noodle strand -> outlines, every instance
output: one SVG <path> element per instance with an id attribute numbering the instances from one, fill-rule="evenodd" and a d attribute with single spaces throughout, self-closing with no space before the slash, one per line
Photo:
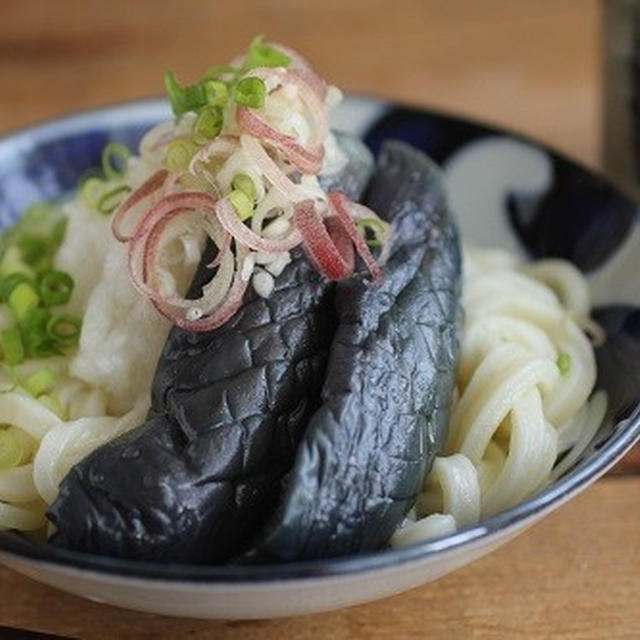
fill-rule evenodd
<path id="1" fill-rule="evenodd" d="M 555 258 L 524 265 L 507 252 L 465 249 L 463 304 L 466 315 L 449 434 L 444 457 L 437 457 L 414 507 L 418 520 L 405 522 L 391 538 L 391 546 L 402 546 L 444 535 L 515 505 L 571 469 L 592 441 L 604 417 L 607 405 L 606 394 L 600 390 L 590 398 L 597 377 L 593 347 L 584 330 L 596 341 L 603 339 L 602 330 L 591 320 L 589 292 L 585 277 L 571 264 Z"/>

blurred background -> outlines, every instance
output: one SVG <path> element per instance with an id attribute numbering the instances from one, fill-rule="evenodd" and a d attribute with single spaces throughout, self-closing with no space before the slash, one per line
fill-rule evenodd
<path id="1" fill-rule="evenodd" d="M 295 0 L 230 1 L 200 0 L 3 0 L 0 23 L 1 132 L 75 110 L 162 93 L 162 71 L 171 67 L 182 81 L 194 81 L 207 67 L 228 61 L 258 33 L 286 43 L 304 53 L 325 77 L 340 87 L 468 115 L 530 134 L 594 166 L 600 162 L 601 75 L 600 71 L 601 3 L 597 0 L 539 0 L 532 2 L 505 0 L 329 0 L 306 2 Z"/>

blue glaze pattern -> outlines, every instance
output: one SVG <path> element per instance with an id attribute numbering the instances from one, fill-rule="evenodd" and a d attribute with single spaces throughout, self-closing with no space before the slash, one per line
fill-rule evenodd
<path id="1" fill-rule="evenodd" d="M 603 264 L 624 241 L 635 222 L 637 205 L 600 176 L 581 167 L 550 150 L 546 150 L 552 162 L 553 184 L 543 198 L 535 200 L 509 193 L 507 204 L 510 222 L 515 233 L 533 258 L 555 256 L 570 260 L 586 272 L 590 272 Z M 392 108 L 370 128 L 364 137 L 368 145 L 376 152 L 386 138 L 399 138 L 424 151 L 443 166 L 453 155 L 472 142 L 498 134 L 506 136 L 492 128 L 438 114 L 405 108 Z M 535 143 L 513 133 L 506 137 L 538 147 Z"/>

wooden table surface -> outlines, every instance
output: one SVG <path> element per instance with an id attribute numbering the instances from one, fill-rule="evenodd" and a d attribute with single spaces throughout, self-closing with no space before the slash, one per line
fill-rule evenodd
<path id="1" fill-rule="evenodd" d="M 303 51 L 326 77 L 343 88 L 367 92 L 476 117 L 532 135 L 594 167 L 600 164 L 601 100 L 600 47 L 601 5 L 595 0 L 539 0 L 535 3 L 506 0 L 426 0 L 413 2 L 380 0 L 267 0 L 260 2 L 89 0 L 9 0 L 2 3 L 0 15 L 0 133 L 75 110 L 161 93 L 162 70 L 173 68 L 181 79 L 192 80 L 207 67 L 227 60 L 260 31 Z M 123 611 L 85 601 L 37 584 L 6 569 L 0 569 L 0 625 L 84 638 L 371 638 L 394 637 L 464 638 L 640 638 L 640 497 L 638 477 L 640 454 L 632 453 L 614 475 L 609 475 L 570 504 L 499 551 L 435 583 L 380 602 L 328 614 L 275 621 L 225 623 L 181 620 Z"/>

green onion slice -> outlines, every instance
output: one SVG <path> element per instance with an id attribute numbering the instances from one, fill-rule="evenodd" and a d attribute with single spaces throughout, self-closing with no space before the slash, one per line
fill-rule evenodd
<path id="1" fill-rule="evenodd" d="M 237 83 L 234 89 L 234 99 L 237 104 L 253 108 L 259 108 L 264 106 L 266 95 L 266 85 L 261 79 L 253 77 L 248 77 L 241 80 Z"/>
<path id="2" fill-rule="evenodd" d="M 50 338 L 60 345 L 66 347 L 77 343 L 80 335 L 81 325 L 81 321 L 78 317 L 68 314 L 57 314 L 50 318 L 46 327 L 46 333 Z"/>
<path id="3" fill-rule="evenodd" d="M 109 142 L 104 148 L 102 152 L 102 167 L 104 174 L 107 179 L 117 179 L 125 176 L 127 168 L 127 160 L 131 154 L 129 150 L 125 145 L 115 142 Z"/>
<path id="4" fill-rule="evenodd" d="M 197 140 L 205 142 L 218 136 L 223 126 L 223 117 L 222 110 L 218 107 L 210 106 L 202 109 L 194 123 L 193 130 Z"/>
<path id="5" fill-rule="evenodd" d="M 217 106 L 222 107 L 226 105 L 228 101 L 228 89 L 226 84 L 222 81 L 211 79 L 205 79 L 202 84 L 207 103 L 212 106 Z"/>
<path id="6" fill-rule="evenodd" d="M 99 168 L 95 167 L 92 167 L 83 172 L 77 182 L 77 190 L 82 191 L 83 186 L 89 179 L 95 178 L 101 181 L 105 178 L 103 171 Z"/>
<path id="7" fill-rule="evenodd" d="M 70 299 L 74 286 L 74 280 L 68 273 L 56 270 L 52 270 L 44 275 L 40 283 L 39 291 L 43 306 L 50 307 L 66 304 Z"/>
<path id="8" fill-rule="evenodd" d="M 104 188 L 104 181 L 97 177 L 92 176 L 83 181 L 81 188 L 81 196 L 87 205 L 93 209 L 97 209 L 98 203 L 102 195 Z"/>
<path id="9" fill-rule="evenodd" d="M 22 259 L 20 249 L 16 246 L 9 246 L 5 251 L 0 264 L 0 276 L 5 277 L 15 273 L 20 273 L 30 278 L 34 276 L 33 270 Z"/>
<path id="10" fill-rule="evenodd" d="M 243 69 L 248 70 L 257 67 L 287 67 L 291 62 L 291 58 L 286 55 L 282 52 L 269 45 L 264 42 L 264 36 L 258 35 L 250 44 L 247 56 L 243 65 Z"/>
<path id="11" fill-rule="evenodd" d="M 8 302 L 9 296 L 17 285 L 23 283 L 32 284 L 33 280 L 23 273 L 13 273 L 5 277 L 0 280 L 0 301 L 4 302 Z"/>
<path id="12" fill-rule="evenodd" d="M 2 351 L 3 358 L 5 363 L 10 366 L 14 366 L 20 364 L 24 359 L 24 349 L 19 329 L 15 327 L 10 328 L 0 332 L 0 347 Z"/>
<path id="13" fill-rule="evenodd" d="M 26 208 L 22 214 L 21 218 L 21 222 L 31 227 L 37 227 L 41 224 L 47 222 L 50 216 L 55 215 L 55 209 L 49 202 L 35 202 Z"/>
<path id="14" fill-rule="evenodd" d="M 61 245 L 65 237 L 68 220 L 69 219 L 65 216 L 57 220 L 54 224 L 51 230 L 50 235 L 50 241 L 52 245 L 54 250 L 57 250 Z"/>
<path id="15" fill-rule="evenodd" d="M 562 376 L 569 372 L 571 365 L 571 358 L 569 353 L 563 352 L 557 357 L 556 364 Z"/>
<path id="16" fill-rule="evenodd" d="M 382 245 L 382 242 L 388 231 L 388 224 L 380 219 L 374 218 L 361 218 L 356 221 L 356 226 L 365 239 L 368 246 L 371 247 L 378 247 Z M 369 230 L 373 236 L 373 238 L 367 238 L 367 230 Z"/>
<path id="17" fill-rule="evenodd" d="M 32 233 L 25 233 L 19 236 L 16 243 L 21 253 L 23 259 L 28 265 L 35 266 L 43 260 L 47 258 L 50 252 L 50 244 L 48 238 Z"/>
<path id="18" fill-rule="evenodd" d="M 180 172 L 187 169 L 192 158 L 198 148 L 195 143 L 187 138 L 182 138 L 171 142 L 166 148 L 164 162 L 166 167 L 171 171 L 176 172 Z"/>
<path id="19" fill-rule="evenodd" d="M 25 353 L 30 356 L 45 357 L 61 354 L 61 350 L 53 340 L 47 335 L 47 325 L 51 317 L 50 311 L 42 308 L 34 308 L 19 322 L 20 333 L 24 346 Z"/>
<path id="20" fill-rule="evenodd" d="M 232 189 L 244 192 L 251 201 L 255 201 L 256 195 L 256 191 L 254 183 L 250 176 L 246 174 L 236 174 L 232 181 Z"/>
<path id="21" fill-rule="evenodd" d="M 191 111 L 196 111 L 207 104 L 207 98 L 204 87 L 202 82 L 189 86 L 180 87 L 172 71 L 166 71 L 164 78 L 165 86 L 172 109 L 175 115 L 178 119 L 185 113 Z"/>
<path id="22" fill-rule="evenodd" d="M 253 204 L 245 192 L 237 189 L 229 193 L 227 197 L 233 206 L 238 216 L 241 220 L 245 220 L 252 216 L 253 212 Z"/>
<path id="23" fill-rule="evenodd" d="M 23 387 L 33 396 L 37 398 L 42 395 L 51 391 L 55 387 L 56 381 L 56 375 L 50 368 L 46 367 L 29 375 L 23 382 Z"/>
<path id="24" fill-rule="evenodd" d="M 27 282 L 21 282 L 15 286 L 9 295 L 8 300 L 8 305 L 15 314 L 19 321 L 25 317 L 29 312 L 38 307 L 40 300 L 39 295 L 31 284 Z"/>
<path id="25" fill-rule="evenodd" d="M 0 428 L 0 471 L 18 466 L 21 462 L 24 454 L 22 443 L 13 428 Z"/>
<path id="26" fill-rule="evenodd" d="M 103 193 L 98 200 L 95 208 L 101 213 L 105 215 L 109 215 L 114 212 L 123 201 L 126 195 L 132 190 L 128 185 L 120 185 Z"/>

